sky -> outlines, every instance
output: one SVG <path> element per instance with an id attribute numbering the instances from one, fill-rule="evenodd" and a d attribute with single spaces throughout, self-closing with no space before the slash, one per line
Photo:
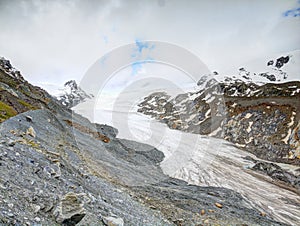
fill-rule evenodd
<path id="1" fill-rule="evenodd" d="M 300 37 L 300 0 L 194 0 L 182 1 L 176 0 L 128 0 L 124 1 L 114 0 L 0 0 L 0 55 L 10 60 L 15 67 L 19 69 L 27 80 L 52 91 L 58 86 L 71 79 L 79 81 L 89 68 L 100 58 L 111 50 L 127 44 L 133 43 L 137 45 L 145 40 L 154 40 L 176 44 L 190 51 L 196 55 L 213 71 L 223 71 L 235 66 L 259 57 L 285 52 L 293 51 L 299 49 Z M 138 64 L 132 66 L 131 74 L 145 71 Z M 150 68 L 155 74 L 155 68 Z"/>

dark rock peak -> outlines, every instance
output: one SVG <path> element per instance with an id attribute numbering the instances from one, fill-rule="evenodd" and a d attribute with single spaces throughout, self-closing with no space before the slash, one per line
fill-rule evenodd
<path id="1" fill-rule="evenodd" d="M 283 68 L 283 65 L 288 63 L 290 58 L 289 56 L 284 56 L 286 57 L 283 56 L 279 58 L 276 60 L 275 68 L 276 66 L 279 70 L 282 66 Z"/>
<path id="2" fill-rule="evenodd" d="M 75 90 L 79 89 L 78 88 L 78 86 L 75 80 L 69 80 L 71 81 L 67 81 L 64 85 L 66 88 L 67 86 Z"/>
<path id="3" fill-rule="evenodd" d="M 284 65 L 288 64 L 292 56 L 287 55 L 289 56 L 282 56 L 274 60 L 270 60 L 266 63 L 269 68 L 271 68 L 263 71 L 254 72 L 248 71 L 246 67 L 240 67 L 236 73 L 239 76 L 228 76 L 224 75 L 224 79 L 220 80 L 220 82 L 232 82 L 239 81 L 250 82 L 254 82 L 254 77 L 255 77 L 259 76 L 268 80 L 267 82 L 277 82 L 285 80 L 288 78 L 288 74 L 282 69 Z M 200 86 L 212 78 L 217 77 L 218 73 L 215 71 L 213 73 L 206 75 L 202 76 L 196 85 Z M 262 79 L 261 83 L 267 83 L 262 81 L 265 79 Z M 258 80 L 257 83 L 259 82 Z"/>
<path id="4" fill-rule="evenodd" d="M 290 56 L 282 56 L 274 60 L 271 60 L 267 62 L 267 66 L 274 66 L 278 69 L 282 68 L 283 66 L 289 62 L 290 58 Z M 274 64 L 275 62 L 275 66 Z"/>
<path id="5" fill-rule="evenodd" d="M 204 76 L 203 75 L 197 83 L 198 86 L 201 86 L 203 83 L 207 81 L 208 77 L 209 76 L 205 75 Z"/>
<path id="6" fill-rule="evenodd" d="M 64 84 L 64 87 L 63 94 L 59 95 L 58 98 L 58 99 L 60 103 L 68 108 L 71 108 L 79 104 L 80 103 L 85 101 L 94 97 L 92 94 L 88 94 L 77 84 L 75 80 L 70 80 Z"/>
<path id="7" fill-rule="evenodd" d="M 271 60 L 269 62 L 268 60 L 267 66 L 270 66 L 274 64 L 274 62 L 275 61 Z"/>
<path id="8" fill-rule="evenodd" d="M 267 78 L 268 80 L 273 82 L 277 80 L 276 79 L 275 75 L 271 74 L 270 75 L 267 71 L 267 73 L 260 73 L 259 76 Z"/>

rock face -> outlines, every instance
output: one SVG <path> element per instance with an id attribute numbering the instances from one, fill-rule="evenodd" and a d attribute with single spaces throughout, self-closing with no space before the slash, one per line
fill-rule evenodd
<path id="1" fill-rule="evenodd" d="M 285 64 L 289 62 L 290 57 L 288 56 L 283 56 L 279 58 L 276 60 L 276 62 L 275 67 L 280 68 Z"/>
<path id="2" fill-rule="evenodd" d="M 253 162 L 255 164 L 250 168 L 254 170 L 254 171 L 261 172 L 267 175 L 275 181 L 280 183 L 280 185 L 284 185 L 288 186 L 297 193 L 299 194 L 300 192 L 300 178 L 298 173 L 298 176 L 293 173 L 289 172 L 281 167 L 277 164 L 270 162 L 263 161 L 259 160 L 256 160 L 248 156 L 245 158 Z"/>
<path id="3" fill-rule="evenodd" d="M 284 181 L 285 182 L 292 185 L 293 186 L 298 189 L 300 188 L 300 178 L 290 173 L 285 171 L 277 165 L 273 163 L 262 162 L 260 161 L 258 162 L 256 162 L 256 163 L 253 167 L 254 170 L 261 171 L 265 173 L 272 178 L 276 180 Z"/>
<path id="4" fill-rule="evenodd" d="M 148 145 L 116 138 L 117 131 L 113 128 L 105 125 L 93 124 L 83 117 L 74 113 L 60 104 L 46 92 L 27 83 L 23 83 L 2 70 L 0 83 L 7 88 L 1 94 L 8 105 L 14 109 L 14 101 L 25 100 L 40 109 L 27 111 L 27 107 L 20 110 L 21 114 L 16 107 L 16 115 L 8 118 L 0 124 L 0 224 L 9 225 L 54 225 L 58 224 L 69 225 L 136 225 L 200 225 L 208 222 L 212 225 L 285 225 L 273 220 L 268 216 L 261 216 L 260 211 L 246 201 L 240 194 L 226 188 L 192 186 L 183 181 L 174 179 L 164 175 L 158 164 L 163 160 L 164 156 L 160 151 Z M 215 203 L 220 203 L 222 208 L 216 207 Z M 205 215 L 201 214 L 201 210 L 207 210 Z M 104 141 L 103 136 L 108 137 L 108 142 Z M 48 97 L 48 101 L 43 101 L 43 97 Z M 32 128 L 31 132 L 27 133 L 28 128 Z M 22 85 L 21 92 L 17 87 Z M 27 89 L 32 92 L 23 93 Z"/>
<path id="5" fill-rule="evenodd" d="M 251 82 L 245 82 L 237 80 L 230 80 L 219 82 L 213 78 L 211 79 L 203 79 L 198 82 L 199 87 L 199 91 L 177 95 L 174 99 L 167 94 L 162 92 L 157 92 L 145 97 L 143 102 L 140 103 L 138 111 L 152 117 L 165 123 L 171 128 L 199 134 L 215 136 L 223 138 L 250 152 L 263 159 L 294 164 L 300 164 L 299 147 L 299 138 L 300 106 L 300 82 L 291 82 L 276 84 L 271 83 L 262 85 L 258 85 Z"/>

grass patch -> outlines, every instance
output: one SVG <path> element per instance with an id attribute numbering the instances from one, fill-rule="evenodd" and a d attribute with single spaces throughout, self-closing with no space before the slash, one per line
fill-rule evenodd
<path id="1" fill-rule="evenodd" d="M 0 101 L 0 122 L 4 122 L 3 121 L 18 114 L 12 107 L 8 105 L 3 102 Z"/>
<path id="2" fill-rule="evenodd" d="M 34 110 L 38 109 L 38 108 L 22 100 L 18 100 L 19 103 L 25 107 L 29 109 Z"/>
<path id="3" fill-rule="evenodd" d="M 0 78 L 0 80 L 2 80 L 6 82 L 4 83 L 13 88 L 15 88 L 18 84 L 15 79 L 9 76 L 7 76 L 4 74 L 2 74 Z"/>

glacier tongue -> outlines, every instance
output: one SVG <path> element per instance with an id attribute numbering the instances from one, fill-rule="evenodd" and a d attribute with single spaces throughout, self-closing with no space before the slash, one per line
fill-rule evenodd
<path id="1" fill-rule="evenodd" d="M 161 165 L 162 170 L 167 174 L 173 177 L 184 180 L 192 184 L 204 186 L 213 186 L 229 188 L 238 192 L 248 200 L 250 205 L 259 209 L 263 212 L 279 221 L 294 225 L 300 221 L 300 217 L 299 196 L 295 193 L 280 187 L 273 183 L 268 178 L 249 169 L 253 163 L 244 157 L 248 156 L 255 158 L 254 156 L 231 145 L 230 143 L 220 139 L 195 134 L 191 134 L 176 130 L 171 130 L 165 125 L 142 114 L 131 112 L 127 113 L 114 111 L 114 112 L 98 110 L 95 111 L 95 116 L 94 120 L 109 124 L 118 128 L 119 133 L 118 137 L 145 143 L 154 146 L 165 154 L 165 158 Z"/>
<path id="2" fill-rule="evenodd" d="M 192 184 L 204 186 L 213 186 L 229 188 L 238 192 L 244 196 L 252 205 L 260 209 L 280 221 L 292 224 L 300 221 L 300 207 L 292 204 L 287 204 L 287 200 L 294 200 L 296 203 L 299 198 L 297 194 L 279 187 L 271 182 L 266 178 L 253 172 L 253 171 L 247 168 L 253 163 L 242 158 L 248 156 L 255 157 L 249 153 L 245 152 L 234 147 L 222 140 L 206 136 L 185 133 L 177 130 L 172 130 L 158 122 L 151 122 L 155 124 L 151 126 L 152 138 L 160 138 L 155 140 L 142 141 L 154 146 L 163 151 L 166 156 L 165 160 L 160 164 L 165 173 L 173 177 L 184 180 Z M 134 128 L 130 131 L 143 131 L 143 125 L 145 120 L 140 120 L 141 115 L 136 115 L 136 122 L 131 124 Z M 120 137 L 133 139 L 126 134 L 120 129 Z M 161 130 L 166 135 L 161 139 Z M 149 129 L 148 126 L 144 131 Z"/>
<path id="3" fill-rule="evenodd" d="M 189 183 L 204 186 L 212 186 L 228 188 L 238 192 L 248 200 L 250 206 L 256 207 L 270 216 L 277 220 L 288 224 L 295 225 L 300 221 L 300 216 L 299 195 L 295 192 L 282 187 L 275 183 L 268 177 L 249 169 L 254 165 L 252 161 L 248 160 L 247 156 L 256 159 L 254 155 L 236 148 L 224 140 L 202 135 L 186 133 L 178 130 L 172 130 L 165 124 L 161 123 L 147 115 L 137 113 L 133 105 L 134 99 L 136 104 L 143 99 L 137 99 L 137 97 L 149 95 L 150 91 L 140 87 L 139 90 L 133 93 L 122 93 L 122 98 L 116 103 L 113 97 L 102 97 L 100 103 L 89 105 L 89 101 L 82 103 L 75 107 L 76 112 L 90 118 L 93 122 L 105 123 L 113 126 L 119 130 L 118 137 L 148 144 L 154 146 L 165 154 L 165 158 L 161 165 L 162 170 L 168 175 L 176 178 L 185 180 Z M 279 82 L 278 77 L 281 81 L 281 71 L 286 71 L 289 77 L 283 81 L 290 81 L 299 79 L 299 68 L 297 62 L 300 56 L 299 51 L 295 51 L 287 64 L 277 69 L 271 67 L 276 65 L 279 56 L 274 56 L 273 63 L 264 60 L 266 65 L 262 67 L 254 62 L 253 66 L 246 66 L 245 69 L 241 68 L 239 76 L 230 78 L 214 73 L 215 79 L 204 78 L 198 84 L 198 88 L 210 87 L 219 80 L 223 79 L 230 83 L 240 79 L 246 83 L 251 82 L 255 84 L 259 84 L 268 82 L 267 78 L 254 73 L 249 74 L 247 70 L 258 72 L 273 74 L 278 72 L 275 83 Z M 291 169 L 293 166 L 283 164 L 280 166 L 286 169 Z M 253 94 L 258 95 L 255 90 L 255 88 Z M 101 106 L 100 110 L 97 106 Z"/>

